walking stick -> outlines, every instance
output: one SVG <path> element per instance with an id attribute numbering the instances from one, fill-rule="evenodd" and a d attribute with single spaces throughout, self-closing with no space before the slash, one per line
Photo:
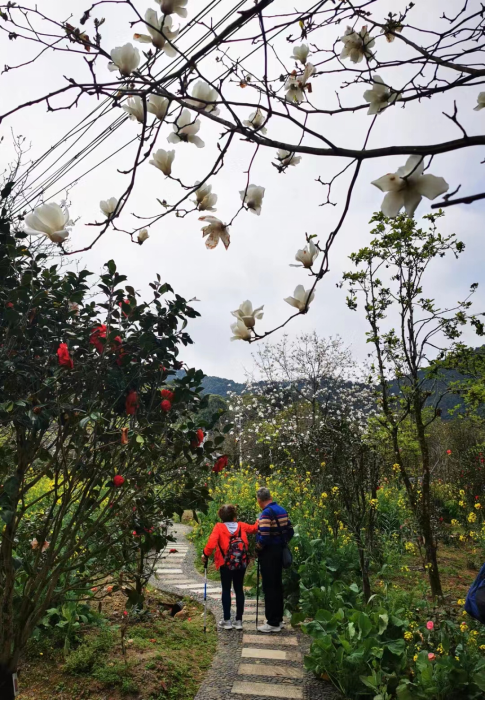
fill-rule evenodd
<path id="1" fill-rule="evenodd" d="M 206 626 L 207 606 L 207 571 L 208 563 L 207 558 L 204 564 L 204 634 L 206 634 Z"/>
<path id="2" fill-rule="evenodd" d="M 260 567 L 259 556 L 257 559 L 257 589 L 256 610 L 256 630 L 258 627 L 259 604 L 259 587 L 260 571 Z"/>

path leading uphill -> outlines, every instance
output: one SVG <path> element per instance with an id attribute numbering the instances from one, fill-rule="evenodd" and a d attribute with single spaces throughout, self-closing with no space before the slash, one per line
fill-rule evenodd
<path id="1" fill-rule="evenodd" d="M 289 625 L 279 634 L 261 634 L 256 631 L 256 600 L 247 599 L 243 621 L 244 631 L 218 629 L 218 647 L 211 667 L 195 698 L 198 699 L 336 699 L 335 690 L 329 685 L 316 679 L 303 669 L 303 656 L 307 649 L 308 642 L 301 632 L 293 630 Z M 191 527 L 176 523 L 170 531 L 177 541 L 169 546 L 177 552 L 164 554 L 158 565 L 155 578 L 152 583 L 160 589 L 203 601 L 204 580 L 194 567 L 195 549 L 185 537 Z M 217 621 L 222 618 L 221 587 L 217 582 L 208 581 L 208 608 L 214 615 Z M 264 607 L 260 601 L 259 622 L 264 624 Z"/>

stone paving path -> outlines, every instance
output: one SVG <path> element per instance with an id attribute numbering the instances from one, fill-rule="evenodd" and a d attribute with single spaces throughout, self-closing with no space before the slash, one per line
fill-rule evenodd
<path id="1" fill-rule="evenodd" d="M 212 666 L 197 694 L 195 699 L 337 699 L 335 691 L 329 684 L 317 680 L 302 667 L 303 656 L 308 647 L 307 637 L 287 626 L 280 634 L 260 634 L 256 628 L 256 600 L 246 599 L 243 621 L 244 631 L 218 630 L 218 645 Z M 161 589 L 203 601 L 204 580 L 194 567 L 195 548 L 185 538 L 191 527 L 176 523 L 171 531 L 176 540 L 166 551 L 159 562 L 153 584 Z M 217 582 L 209 580 L 208 585 L 207 606 L 218 622 L 222 617 L 221 588 Z M 264 623 L 264 606 L 260 600 L 259 613 L 259 624 Z M 170 553 L 170 549 L 178 551 Z"/>

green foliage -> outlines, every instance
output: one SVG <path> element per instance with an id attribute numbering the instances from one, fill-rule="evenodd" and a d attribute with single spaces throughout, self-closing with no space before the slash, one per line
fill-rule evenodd
<path id="1" fill-rule="evenodd" d="M 69 673 L 74 674 L 84 674 L 92 671 L 95 665 L 100 665 L 105 655 L 113 645 L 114 639 L 113 634 L 110 629 L 100 629 L 96 634 L 88 638 L 75 650 L 68 655 L 64 665 L 64 670 Z"/>

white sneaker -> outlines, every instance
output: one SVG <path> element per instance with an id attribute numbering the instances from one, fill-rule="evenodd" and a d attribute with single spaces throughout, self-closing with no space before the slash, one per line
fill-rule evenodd
<path id="1" fill-rule="evenodd" d="M 234 628 L 237 630 L 243 630 L 243 627 L 242 620 L 235 620 Z"/>
<path id="2" fill-rule="evenodd" d="M 264 633 L 277 633 L 281 631 L 281 627 L 279 626 L 272 626 L 267 623 L 265 623 L 265 624 L 258 627 L 258 631 Z"/>
<path id="3" fill-rule="evenodd" d="M 228 620 L 221 619 L 218 624 L 219 627 L 224 629 L 227 630 L 231 630 L 233 626 L 232 627 L 232 623 L 230 619 Z"/>
<path id="4" fill-rule="evenodd" d="M 282 620 L 279 625 L 281 630 L 283 630 L 286 626 L 286 624 L 284 620 Z M 267 624 L 267 621 L 266 622 Z"/>

